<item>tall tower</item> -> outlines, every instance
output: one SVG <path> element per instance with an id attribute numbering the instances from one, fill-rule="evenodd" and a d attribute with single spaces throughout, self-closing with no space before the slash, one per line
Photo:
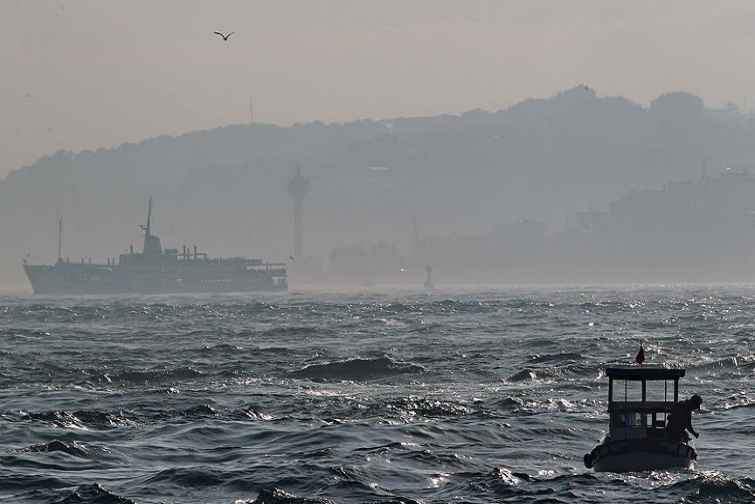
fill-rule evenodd
<path id="1" fill-rule="evenodd" d="M 310 179 L 301 175 L 301 166 L 297 163 L 295 166 L 295 172 L 287 187 L 288 191 L 294 202 L 294 259 L 297 260 L 303 259 L 303 231 L 302 227 L 303 223 L 303 200 L 310 190 Z"/>
<path id="2" fill-rule="evenodd" d="M 58 222 L 58 249 L 57 262 L 62 262 L 62 257 L 63 235 L 63 217 L 59 215 Z"/>
<path id="3" fill-rule="evenodd" d="M 159 238 L 151 233 L 152 230 L 151 225 L 151 219 L 153 203 L 152 197 L 150 197 L 148 201 L 148 206 L 147 221 L 146 225 L 142 225 L 138 226 L 144 231 L 143 255 L 161 255 L 162 253 L 161 243 Z"/>

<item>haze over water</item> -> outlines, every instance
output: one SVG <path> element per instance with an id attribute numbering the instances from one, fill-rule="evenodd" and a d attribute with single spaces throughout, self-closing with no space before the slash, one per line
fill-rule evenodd
<path id="1" fill-rule="evenodd" d="M 755 117 L 752 106 L 755 5 L 751 1 L 641 0 L 508 1 L 180 0 L 105 2 L 94 0 L 5 0 L 0 7 L 0 293 L 0 502 L 56 504 L 573 503 L 755 503 L 754 447 L 755 299 Z M 642 341 L 649 362 L 687 367 L 680 396 L 702 395 L 702 411 L 694 416 L 699 460 L 694 470 L 596 475 L 582 461 L 608 429 L 606 364 L 631 362 Z M 171 256 L 230 265 L 243 256 L 288 265 L 289 294 L 29 297 L 22 264 L 47 272 L 58 261 L 64 279 L 102 278 L 139 255 L 147 200 L 155 197 L 154 232 L 165 248 L 150 256 L 159 273 Z M 131 272 L 154 280 L 137 259 Z M 614 287 L 634 282 L 656 287 Z"/>
<path id="2" fill-rule="evenodd" d="M 412 291 L 270 295 L 44 298 L 3 297 L 0 301 L 0 495 L 5 502 L 150 503 L 230 503 L 238 499 L 282 503 L 446 502 L 743 503 L 755 500 L 755 483 L 748 454 L 753 448 L 753 393 L 755 297 L 751 288 L 705 288 L 539 289 L 416 292 Z M 607 430 L 607 382 L 600 369 L 608 362 L 630 362 L 642 340 L 650 361 L 687 366 L 680 395 L 702 394 L 703 412 L 695 417 L 699 462 L 695 470 L 628 474 L 595 474 L 583 467 L 582 458 Z"/>

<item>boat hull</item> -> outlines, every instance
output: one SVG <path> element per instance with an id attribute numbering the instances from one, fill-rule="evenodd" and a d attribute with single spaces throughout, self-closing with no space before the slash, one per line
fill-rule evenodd
<path id="1" fill-rule="evenodd" d="M 660 454 L 652 452 L 634 452 L 623 455 L 615 455 L 604 457 L 594 463 L 593 468 L 596 472 L 636 472 L 650 470 L 685 469 L 691 468 L 695 461 L 686 456 L 677 456 L 665 454 Z"/>
<path id="2" fill-rule="evenodd" d="M 272 271 L 261 271 L 226 268 L 185 268 L 178 270 L 144 268 L 140 269 L 101 265 L 59 263 L 53 266 L 37 265 L 24 265 L 24 269 L 35 294 L 58 295 L 141 293 L 161 294 L 167 293 L 241 292 L 287 291 L 286 270 Z"/>
<path id="3" fill-rule="evenodd" d="M 665 441 L 654 443 L 621 441 L 604 443 L 595 447 L 590 454 L 585 455 L 585 464 L 588 468 L 592 468 L 597 472 L 635 472 L 651 470 L 684 469 L 691 468 L 698 457 L 694 448 L 684 443 L 676 443 Z"/>

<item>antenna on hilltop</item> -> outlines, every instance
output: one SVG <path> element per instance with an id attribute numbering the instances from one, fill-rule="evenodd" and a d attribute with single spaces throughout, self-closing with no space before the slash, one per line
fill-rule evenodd
<path id="1" fill-rule="evenodd" d="M 57 262 L 62 262 L 62 255 L 63 233 L 63 217 L 59 215 L 58 220 L 58 242 L 57 253 L 58 251 L 57 258 Z"/>
<path id="2" fill-rule="evenodd" d="M 250 124 L 254 124 L 255 120 L 254 115 L 254 106 L 253 97 L 250 96 L 249 103 L 249 110 Z"/>

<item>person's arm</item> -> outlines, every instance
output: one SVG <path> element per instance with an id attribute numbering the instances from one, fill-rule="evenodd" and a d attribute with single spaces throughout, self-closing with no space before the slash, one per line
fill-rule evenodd
<path id="1" fill-rule="evenodd" d="M 687 420 L 687 424 L 686 429 L 697 438 L 699 438 L 699 433 L 696 432 L 692 426 L 692 415 L 691 410 L 688 414 Z"/>

